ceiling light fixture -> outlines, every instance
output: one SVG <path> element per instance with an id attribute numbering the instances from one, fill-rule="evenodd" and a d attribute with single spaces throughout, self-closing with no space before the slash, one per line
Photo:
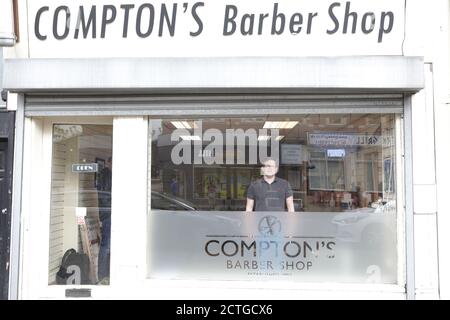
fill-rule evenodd
<path id="1" fill-rule="evenodd" d="M 295 127 L 299 122 L 297 121 L 266 121 L 263 127 L 265 129 L 291 129 Z"/>
<path id="2" fill-rule="evenodd" d="M 185 121 L 171 121 L 172 124 L 175 128 L 180 129 L 189 129 L 198 128 L 198 127 L 194 121 L 189 121 L 191 122 Z"/>
<path id="3" fill-rule="evenodd" d="M 188 141 L 201 141 L 201 138 L 199 136 L 183 135 L 179 137 L 182 139 Z"/>

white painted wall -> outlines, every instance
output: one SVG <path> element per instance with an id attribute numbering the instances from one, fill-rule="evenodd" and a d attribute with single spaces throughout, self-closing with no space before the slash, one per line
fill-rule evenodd
<path id="1" fill-rule="evenodd" d="M 45 126 L 44 121 L 35 119 L 35 120 L 26 119 L 25 126 L 23 176 L 22 203 L 22 211 L 30 213 L 22 215 L 21 226 L 21 239 L 23 239 L 20 249 L 21 251 L 21 283 L 19 289 L 21 299 L 31 299 L 47 284 L 49 248 L 48 244 L 50 201 L 50 185 L 51 169 L 51 138 L 49 128 Z"/>
<path id="2" fill-rule="evenodd" d="M 449 35 L 448 30 L 449 0 L 431 1 L 407 1 L 406 37 L 404 47 L 404 54 L 424 56 L 425 62 L 424 70 L 426 79 L 426 88 L 412 97 L 413 137 L 414 228 L 416 299 L 434 299 L 441 298 L 448 299 L 450 295 L 450 255 L 445 248 L 450 240 L 448 231 L 450 227 L 450 219 L 447 202 L 449 192 L 450 170 L 448 163 L 450 156 L 450 149 L 447 144 L 450 136 L 450 115 L 448 103 L 449 91 Z"/>
<path id="3" fill-rule="evenodd" d="M 146 117 L 118 117 L 114 119 L 113 136 L 113 160 L 111 229 L 112 227 L 111 242 L 111 278 L 114 282 L 110 284 L 123 288 L 134 287 L 144 280 L 146 275 L 147 219 L 147 140 L 147 130 L 148 126 Z"/>
<path id="4" fill-rule="evenodd" d="M 434 66 L 434 79 L 435 93 L 434 97 L 435 107 L 435 123 L 436 149 L 437 207 L 438 242 L 439 266 L 439 290 L 441 299 L 450 299 L 450 253 L 447 246 L 450 242 L 450 220 L 449 201 L 450 187 L 449 183 L 450 179 L 450 168 L 449 164 L 450 154 L 450 147 L 449 143 L 450 133 L 450 70 L 449 66 L 450 62 L 450 52 L 449 48 L 450 40 L 449 26 L 450 8 L 450 0 L 439 1 L 441 4 L 441 23 L 439 27 L 438 37 L 435 50 L 436 55 Z"/>

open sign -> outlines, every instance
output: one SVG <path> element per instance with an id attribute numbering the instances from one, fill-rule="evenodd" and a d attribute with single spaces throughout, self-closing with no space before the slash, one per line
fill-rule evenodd
<path id="1" fill-rule="evenodd" d="M 86 163 L 82 164 L 72 164 L 72 172 L 77 173 L 93 173 L 98 172 L 98 164 L 96 163 Z"/>

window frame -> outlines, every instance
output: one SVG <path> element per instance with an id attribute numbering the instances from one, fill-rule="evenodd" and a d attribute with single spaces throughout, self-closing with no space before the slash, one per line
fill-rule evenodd
<path id="1" fill-rule="evenodd" d="M 147 116 L 113 116 L 107 112 L 104 116 L 93 116 L 87 115 L 81 116 L 25 117 L 24 162 L 23 172 L 24 180 L 22 199 L 22 208 L 25 213 L 21 238 L 25 240 L 21 250 L 22 258 L 20 296 L 24 298 L 49 297 L 64 297 L 65 289 L 78 288 L 80 286 L 48 286 L 47 282 L 48 256 L 48 226 L 50 214 L 51 156 L 52 129 L 53 124 L 107 124 L 129 118 L 138 120 L 145 124 L 145 128 L 141 125 L 142 132 L 146 132 L 144 139 L 148 139 L 148 120 L 158 118 L 181 118 L 182 116 L 171 116 L 169 108 L 162 114 Z M 230 283 L 223 281 L 196 281 L 174 280 L 159 280 L 142 277 L 136 280 L 143 285 L 142 289 L 137 289 L 134 293 L 137 297 L 154 298 L 169 296 L 174 297 L 174 292 L 177 292 L 175 296 L 181 297 L 196 289 L 198 296 L 209 297 L 211 288 L 254 290 L 262 287 L 277 289 L 296 289 L 300 296 L 310 297 L 311 290 L 330 290 L 330 284 L 314 283 L 292 283 L 286 284 L 244 281 L 238 281 Z M 361 291 L 375 296 L 380 292 L 385 292 L 397 297 L 404 297 L 405 293 L 406 271 L 406 253 L 404 240 L 405 198 L 404 140 L 405 130 L 403 121 L 404 113 L 399 113 L 396 106 L 396 156 L 397 170 L 395 171 L 399 201 L 397 205 L 397 223 L 399 244 L 398 249 L 398 284 L 394 285 L 348 284 L 333 284 L 333 289 L 353 292 L 357 297 Z M 119 297 L 120 293 L 115 291 L 111 288 L 83 285 L 83 288 L 89 288 L 96 292 L 93 296 L 100 298 L 113 295 Z M 40 276 L 35 279 L 31 279 L 31 275 L 36 273 L 31 271 L 32 265 L 31 261 L 44 251 L 32 251 L 40 243 L 45 250 L 44 259 L 40 258 L 36 259 Z M 346 113 L 349 109 L 336 107 L 326 109 L 325 113 Z M 306 110 L 301 108 L 290 109 L 290 115 L 311 113 L 311 109 Z M 246 114 L 250 116 L 260 114 L 261 110 L 254 108 L 249 108 Z M 141 261 L 140 267 L 146 268 L 146 261 L 148 252 L 144 252 Z M 31 190 L 40 185 L 44 186 L 38 195 L 32 195 Z M 39 214 L 32 218 L 31 208 L 38 209 Z M 378 109 L 378 113 L 391 113 L 389 107 L 383 110 Z M 367 110 L 360 108 L 359 113 L 371 113 L 374 109 Z M 217 118 L 220 113 L 211 111 L 206 113 Z M 145 169 L 151 156 L 147 145 L 147 155 Z M 151 192 L 151 186 L 146 183 L 145 193 Z M 117 150 L 117 145 L 113 143 L 114 152 L 120 152 L 121 146 Z M 287 290 L 279 295 L 288 297 Z M 318 108 L 315 113 L 320 113 L 325 110 Z M 193 112 L 192 119 L 200 117 Z M 146 202 L 147 214 L 150 204 Z M 234 116 L 229 114 L 221 114 L 226 117 Z M 30 243 L 36 238 L 36 244 Z M 355 112 L 355 106 L 350 109 Z M 156 289 L 161 290 L 159 295 Z M 115 204 L 113 201 L 113 213 Z M 114 253 L 114 247 L 110 250 Z M 113 267 L 113 259 L 110 266 Z"/>
<path id="2" fill-rule="evenodd" d="M 405 222 L 405 188 L 404 173 L 405 167 L 404 148 L 405 150 L 404 132 L 405 128 L 404 121 L 404 113 L 394 112 L 388 108 L 384 109 L 380 108 L 377 113 L 395 114 L 394 124 L 395 138 L 395 161 L 396 165 L 395 172 L 395 176 L 397 195 L 397 215 L 396 219 L 397 223 L 397 284 L 393 285 L 385 284 L 356 284 L 365 288 L 372 289 L 378 286 L 395 288 L 405 293 L 406 275 L 406 265 L 405 238 L 404 228 Z M 232 116 L 225 114 L 207 114 L 203 116 L 193 116 L 189 115 L 181 116 L 177 115 L 171 116 L 167 114 L 163 116 L 148 116 L 149 130 L 151 129 L 150 124 L 151 120 L 159 119 L 168 120 L 174 120 L 183 119 L 194 120 L 200 118 L 212 118 L 223 117 L 232 118 Z M 155 282 L 171 283 L 169 281 L 181 283 L 190 283 L 193 281 L 187 280 L 162 280 L 147 278 L 146 281 L 150 283 Z M 300 288 L 312 286 L 322 287 L 322 284 L 318 283 L 311 284 L 302 282 L 299 282 L 292 285 L 296 288 Z M 326 114 L 346 114 L 346 110 L 341 108 L 328 109 Z M 251 115 L 260 115 L 261 111 L 250 107 L 245 116 L 251 117 Z M 287 116 L 304 115 L 304 109 L 298 108 L 298 113 L 291 111 Z M 360 108 L 357 113 L 366 113 L 371 114 L 374 112 L 364 112 L 365 108 Z M 336 283 L 332 285 L 340 286 L 353 285 L 351 284 Z M 309 114 L 322 114 L 320 109 Z M 151 179 L 149 179 L 148 192 L 151 192 Z M 148 212 L 151 212 L 151 205 L 148 203 Z M 151 157 L 149 152 L 149 163 L 151 166 Z M 327 161 L 327 156 L 325 151 L 325 157 L 323 161 Z M 246 283 L 253 281 L 235 281 Z M 208 280 L 203 280 L 202 283 L 208 282 Z M 277 112 L 273 115 L 280 115 Z M 151 143 L 150 137 L 148 142 Z M 247 286 L 252 288 L 252 285 Z"/>

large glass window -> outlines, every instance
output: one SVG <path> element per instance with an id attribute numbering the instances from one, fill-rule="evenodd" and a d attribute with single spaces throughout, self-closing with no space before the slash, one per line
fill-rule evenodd
<path id="1" fill-rule="evenodd" d="M 187 279 L 245 279 L 397 283 L 397 229 L 396 158 L 395 129 L 397 116 L 393 114 L 310 114 L 306 115 L 262 115 L 257 117 L 149 119 L 151 154 L 149 161 L 149 180 L 151 211 L 149 226 L 149 257 L 148 274 L 150 278 Z"/>
<path id="2" fill-rule="evenodd" d="M 111 217 L 112 161 L 112 125 L 70 124 L 54 124 L 53 129 L 53 140 L 51 198 L 49 264 L 48 284 L 109 284 L 109 269 Z"/>

